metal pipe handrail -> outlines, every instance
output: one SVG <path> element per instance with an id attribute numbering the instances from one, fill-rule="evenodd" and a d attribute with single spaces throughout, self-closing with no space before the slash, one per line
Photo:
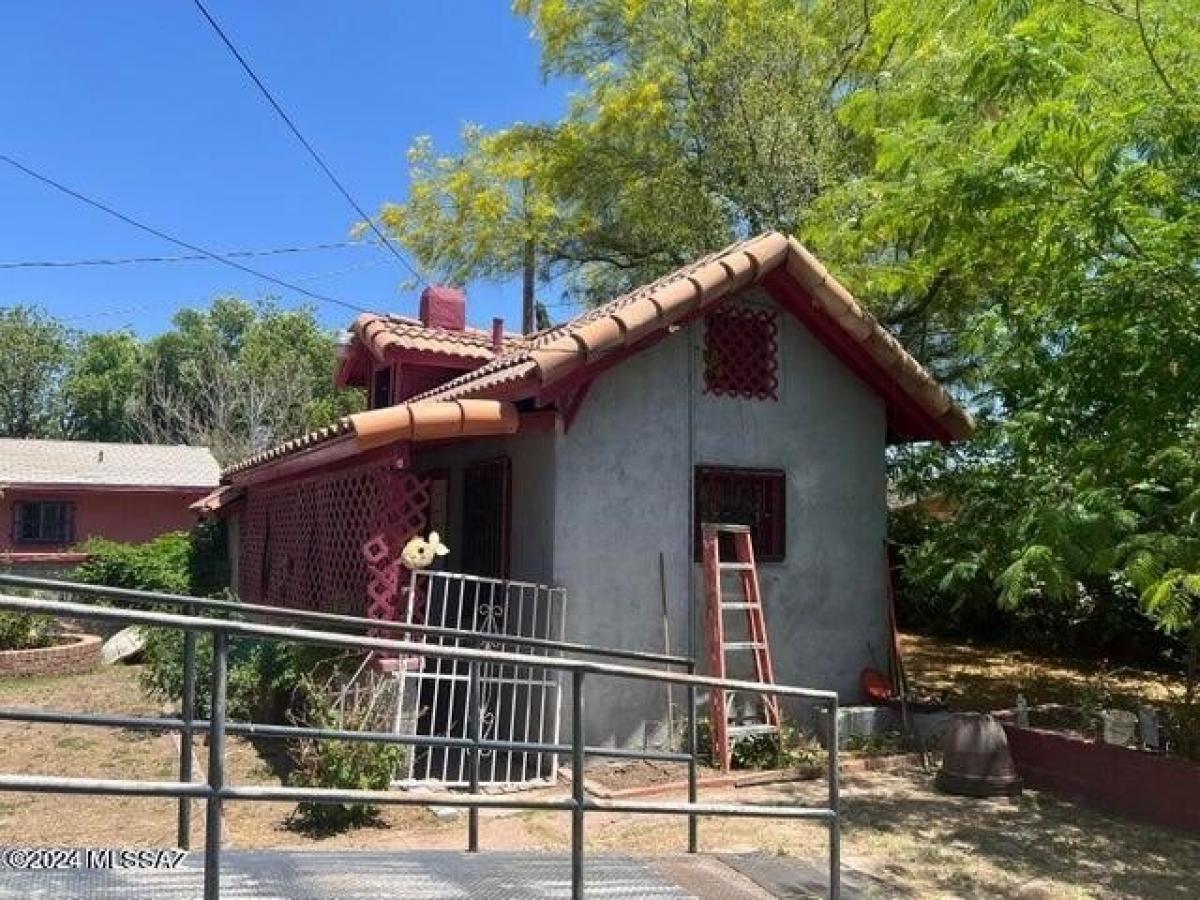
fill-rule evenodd
<path id="1" fill-rule="evenodd" d="M 477 745 L 482 749 L 503 752 L 535 752 L 567 754 L 571 751 L 571 744 L 530 742 L 414 735 L 404 735 L 394 732 L 317 728 L 249 722 L 226 722 L 225 733 L 250 738 L 332 740 L 396 744 L 426 748 L 470 749 Z M 127 716 L 90 713 L 60 712 L 18 707 L 0 707 L 0 721 L 110 728 L 146 731 L 182 731 L 186 729 L 202 733 L 208 731 L 209 723 L 202 721 L 189 722 L 182 718 Z M 641 759 L 662 762 L 689 762 L 690 754 L 619 748 L 589 745 L 584 748 L 588 756 Z"/>
<path id="2" fill-rule="evenodd" d="M 529 655 L 326 632 L 141 610 L 120 610 L 59 601 L 46 601 L 0 595 L 0 609 L 71 618 L 88 619 L 234 635 L 241 637 L 276 639 L 288 642 L 384 651 L 400 654 L 547 668 L 569 672 L 579 671 L 597 675 L 689 685 L 826 701 L 837 699 L 837 692 L 624 666 L 581 660 Z"/>
<path id="3" fill-rule="evenodd" d="M 697 822 L 700 815 L 779 818 L 823 822 L 829 829 L 829 896 L 840 896 L 840 830 L 838 758 L 838 700 L 835 692 L 718 678 L 609 663 L 394 640 L 153 611 L 108 608 L 58 601 L 44 601 L 0 595 L 0 609 L 77 619 L 91 619 L 181 630 L 185 636 L 185 677 L 184 716 L 176 720 L 23 710 L 0 710 L 0 717 L 90 725 L 176 728 L 182 732 L 181 780 L 162 782 L 0 774 L 0 790 L 85 795 L 170 797 L 179 799 L 181 846 L 185 847 L 191 800 L 205 799 L 204 900 L 219 900 L 223 806 L 226 801 L 254 801 L 458 806 L 469 809 L 469 849 L 478 850 L 478 818 L 481 807 L 571 812 L 571 897 L 578 900 L 584 896 L 584 824 L 587 811 L 685 815 L 688 819 L 689 852 L 697 851 Z M 230 636 L 439 657 L 468 662 L 476 697 L 482 664 L 511 664 L 570 672 L 572 685 L 572 736 L 570 744 L 520 744 L 482 740 L 477 709 L 470 737 L 460 739 L 316 729 L 228 722 L 226 714 Z M 551 800 L 480 794 L 477 774 L 472 777 L 470 793 L 444 796 L 399 794 L 393 791 L 229 785 L 225 775 L 225 736 L 236 733 L 283 737 L 378 740 L 414 745 L 460 746 L 470 751 L 475 774 L 481 752 L 493 745 L 526 747 L 549 753 L 572 753 L 572 791 L 569 799 Z M 827 706 L 831 714 L 828 738 L 828 806 L 698 803 L 696 767 L 697 745 L 696 688 L 705 687 L 802 698 Z M 680 755 L 688 764 L 688 803 L 598 800 L 586 796 L 583 766 L 589 754 L 652 757 L 655 753 L 586 747 L 583 730 L 585 678 L 588 674 L 686 685 L 689 700 L 688 755 Z M 206 631 L 214 636 L 209 722 L 196 721 L 187 685 L 194 687 L 195 637 Z M 191 734 L 207 730 L 209 741 L 207 782 L 191 782 Z"/>
<path id="4" fill-rule="evenodd" d="M 690 657 L 645 651 L 601 647 L 573 642 L 519 635 L 479 635 L 458 629 L 419 623 L 408 623 L 342 614 L 271 606 L 246 602 L 140 590 L 0 573 L 0 586 L 53 591 L 122 600 L 141 605 L 159 604 L 228 612 L 268 619 L 306 621 L 316 624 L 337 625 L 368 631 L 381 630 L 482 643 L 490 642 L 592 656 L 597 656 L 688 668 L 695 664 Z M 505 583 L 530 586 L 532 583 L 504 579 Z M 476 576 L 455 576 L 474 581 L 487 581 Z"/>

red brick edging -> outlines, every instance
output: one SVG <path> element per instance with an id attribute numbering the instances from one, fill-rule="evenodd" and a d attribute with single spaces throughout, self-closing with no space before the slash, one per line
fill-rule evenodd
<path id="1" fill-rule="evenodd" d="M 100 664 L 102 639 L 94 635 L 72 635 L 71 642 L 53 646 L 33 649 L 0 651 L 0 677 L 19 677 L 78 674 L 90 671 Z"/>

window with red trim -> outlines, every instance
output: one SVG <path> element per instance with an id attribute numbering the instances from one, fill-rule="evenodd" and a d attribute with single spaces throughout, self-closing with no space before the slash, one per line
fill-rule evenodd
<path id="1" fill-rule="evenodd" d="M 786 544 L 785 516 L 786 476 L 782 470 L 721 467 L 696 467 L 694 480 L 695 514 L 694 530 L 695 558 L 701 559 L 700 524 L 706 522 L 744 525 L 750 527 L 756 559 L 767 562 L 784 560 Z M 723 558 L 733 558 L 733 547 L 722 545 L 721 552 Z"/>
<path id="2" fill-rule="evenodd" d="M 74 503 L 59 501 L 26 501 L 13 504 L 13 543 L 17 545 L 66 545 L 74 542 Z"/>
<path id="3" fill-rule="evenodd" d="M 705 319 L 704 377 L 706 393 L 760 400 L 778 400 L 777 316 L 775 310 L 731 306 L 709 313 Z"/>

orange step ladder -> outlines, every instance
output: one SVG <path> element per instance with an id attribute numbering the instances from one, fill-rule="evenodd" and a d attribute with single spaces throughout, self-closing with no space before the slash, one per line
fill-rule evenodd
<path id="1" fill-rule="evenodd" d="M 729 653 L 748 652 L 752 655 L 755 678 L 759 683 L 775 684 L 774 674 L 750 530 L 747 526 L 702 522 L 701 531 L 705 595 L 707 637 L 711 673 L 718 678 L 727 678 Z M 755 695 L 762 712 L 759 718 L 749 721 L 729 718 L 731 703 L 724 690 L 712 689 L 710 703 L 713 743 L 713 758 L 725 772 L 731 768 L 733 743 L 739 738 L 755 734 L 778 733 L 781 721 L 778 700 L 774 695 Z M 749 640 L 727 641 L 726 612 L 745 612 Z M 741 596 L 737 599 L 725 599 L 722 581 L 726 573 L 736 574 Z M 721 560 L 721 535 L 730 535 L 733 544 L 735 560 Z"/>

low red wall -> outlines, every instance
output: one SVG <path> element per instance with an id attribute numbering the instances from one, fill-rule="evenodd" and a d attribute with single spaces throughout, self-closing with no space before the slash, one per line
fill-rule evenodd
<path id="1" fill-rule="evenodd" d="M 81 635 L 71 639 L 69 643 L 44 648 L 0 651 L 0 677 L 54 676 L 85 673 L 100 665 L 102 640 L 95 635 Z"/>
<path id="2" fill-rule="evenodd" d="M 1200 832 L 1200 765 L 1127 748 L 1085 740 L 1055 732 L 1003 724 L 1015 766 L 1027 787 L 1051 793 L 1099 809 L 1158 825 Z"/>

